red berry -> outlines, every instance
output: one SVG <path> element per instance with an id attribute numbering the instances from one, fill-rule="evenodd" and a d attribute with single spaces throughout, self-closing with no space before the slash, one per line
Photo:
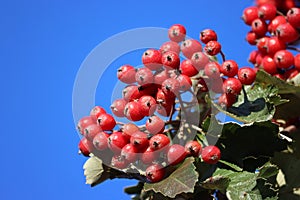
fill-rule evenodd
<path id="1" fill-rule="evenodd" d="M 127 102 L 127 101 L 122 98 L 123 99 L 116 99 L 112 104 L 110 107 L 114 115 L 118 117 L 124 117 L 124 109 Z"/>
<path id="2" fill-rule="evenodd" d="M 201 79 L 200 77 L 197 85 L 197 87 L 201 88 L 199 90 L 202 92 L 208 92 L 208 90 L 209 90 L 205 80 L 201 77 Z"/>
<path id="3" fill-rule="evenodd" d="M 146 170 L 146 177 L 149 182 L 153 183 L 161 181 L 164 177 L 165 175 L 165 171 L 163 167 L 164 166 L 162 166 L 158 164 L 152 164 L 154 165 L 150 165 Z"/>
<path id="4" fill-rule="evenodd" d="M 277 72 L 277 67 L 275 62 L 272 57 L 268 56 L 265 56 L 262 61 L 261 65 L 264 70 L 268 73 L 272 75 L 277 73 L 278 71 Z"/>
<path id="5" fill-rule="evenodd" d="M 253 21 L 259 17 L 258 14 L 258 8 L 256 7 L 252 6 L 250 7 L 249 7 L 245 9 L 244 9 L 243 13 L 242 18 L 247 25 L 251 25 Z"/>
<path id="6" fill-rule="evenodd" d="M 187 154 L 187 155 L 195 157 L 201 156 L 200 155 L 202 151 L 202 147 L 201 144 L 197 141 L 192 140 L 188 142 L 187 142 L 185 146 L 185 151 Z"/>
<path id="7" fill-rule="evenodd" d="M 162 55 L 160 50 L 153 49 L 149 49 L 144 52 L 142 57 L 142 61 L 145 66 L 151 70 L 157 70 L 162 67 L 161 59 Z"/>
<path id="8" fill-rule="evenodd" d="M 159 89 L 156 95 L 156 100 L 159 104 L 164 105 L 168 105 L 174 103 L 175 98 L 174 95 L 168 95 L 165 93 L 164 93 L 162 89 Z"/>
<path id="9" fill-rule="evenodd" d="M 92 117 L 88 116 L 82 118 L 78 121 L 77 126 L 77 128 L 82 135 L 84 134 L 84 129 L 88 126 L 92 124 L 95 124 L 96 123 L 94 119 Z"/>
<path id="10" fill-rule="evenodd" d="M 169 78 L 170 78 L 168 71 L 166 69 L 162 69 L 164 70 L 158 71 L 158 72 L 154 74 L 154 83 L 158 85 L 161 85 L 163 81 Z"/>
<path id="11" fill-rule="evenodd" d="M 286 18 L 287 16 L 287 21 L 295 28 L 300 28 L 300 8 L 294 7 L 295 8 L 291 8 L 287 13 Z"/>
<path id="12" fill-rule="evenodd" d="M 134 133 L 138 131 L 139 131 L 139 127 L 136 125 L 132 123 L 127 123 L 126 125 L 125 123 L 122 127 L 123 136 L 124 134 L 129 140 L 132 135 Z"/>
<path id="13" fill-rule="evenodd" d="M 256 62 L 256 58 L 259 52 L 257 50 L 253 50 L 249 55 L 248 61 L 252 63 L 253 64 L 257 63 Z"/>
<path id="14" fill-rule="evenodd" d="M 239 80 L 235 78 L 229 78 L 225 80 L 223 84 L 223 92 L 227 94 L 231 94 L 238 95 L 240 92 L 242 88 L 242 84 L 241 84 L 240 80 Z"/>
<path id="15" fill-rule="evenodd" d="M 99 115 L 99 118 L 98 116 L 97 122 L 100 127 L 103 131 L 111 130 L 115 127 L 116 123 L 115 119 L 109 114 L 106 113 Z"/>
<path id="16" fill-rule="evenodd" d="M 264 20 L 271 20 L 275 18 L 277 13 L 277 9 L 275 5 L 270 3 L 266 3 L 264 4 L 260 6 L 259 5 L 258 13 L 259 17 L 263 19 Z"/>
<path id="17" fill-rule="evenodd" d="M 221 45 L 218 41 L 214 41 L 212 40 L 208 42 L 204 48 L 205 52 L 209 55 L 213 56 L 219 53 L 220 53 L 221 49 Z"/>
<path id="18" fill-rule="evenodd" d="M 238 64 L 233 60 L 225 60 L 227 61 L 223 62 L 222 66 L 220 68 L 220 72 L 224 74 L 226 76 L 231 77 L 235 77 L 233 76 L 237 75 L 238 71 Z"/>
<path id="19" fill-rule="evenodd" d="M 286 81 L 285 80 L 285 76 L 282 74 L 274 74 L 273 76 L 278 78 L 279 79 Z"/>
<path id="20" fill-rule="evenodd" d="M 160 114 L 160 115 L 165 117 L 170 116 L 172 110 L 174 105 L 174 103 L 170 103 L 172 104 L 165 104 L 167 105 L 161 104 L 159 104 L 157 108 L 157 113 Z"/>
<path id="21" fill-rule="evenodd" d="M 180 91 L 184 91 L 182 92 L 189 90 L 191 88 L 192 84 L 191 78 L 190 77 L 183 74 L 179 75 L 176 79 L 179 81 L 180 87 Z"/>
<path id="22" fill-rule="evenodd" d="M 87 157 L 89 156 L 89 154 L 93 152 L 94 148 L 93 143 L 85 138 L 83 137 L 80 141 L 78 145 L 78 146 L 80 153 Z"/>
<path id="23" fill-rule="evenodd" d="M 202 51 L 202 46 L 200 42 L 196 40 L 192 39 L 188 39 L 184 41 L 183 41 L 180 47 L 183 54 L 186 58 L 190 59 L 195 52 L 199 52 Z"/>
<path id="24" fill-rule="evenodd" d="M 127 137 L 125 136 L 120 132 L 113 132 L 108 138 L 108 145 L 109 149 L 111 149 L 115 154 L 119 154 L 120 153 L 122 148 L 129 142 Z"/>
<path id="25" fill-rule="evenodd" d="M 106 113 L 106 112 L 104 108 L 100 106 L 96 106 L 92 108 L 90 112 L 90 116 L 92 117 L 95 122 L 96 122 L 96 121 L 100 114 Z"/>
<path id="26" fill-rule="evenodd" d="M 136 73 L 135 77 L 137 82 L 138 82 L 139 85 L 150 84 L 148 83 L 153 83 L 154 78 L 152 77 L 154 77 L 152 71 L 148 68 L 140 68 Z"/>
<path id="27" fill-rule="evenodd" d="M 144 117 L 143 113 L 142 112 L 140 103 L 135 101 L 131 101 L 133 102 L 128 102 L 125 107 L 124 110 L 124 114 L 126 117 L 128 119 L 132 121 L 138 121 L 143 119 Z"/>
<path id="28" fill-rule="evenodd" d="M 200 40 L 205 44 L 206 44 L 210 41 L 215 40 L 213 41 L 217 41 L 217 36 L 216 32 L 210 29 L 206 29 L 200 32 Z"/>
<path id="29" fill-rule="evenodd" d="M 257 41 L 257 40 L 259 37 L 255 32 L 251 31 L 249 31 L 246 36 L 246 41 L 251 45 L 256 45 Z"/>
<path id="30" fill-rule="evenodd" d="M 186 158 L 187 154 L 185 150 L 185 147 L 178 144 L 174 144 L 170 146 L 167 153 L 167 159 L 169 164 L 172 165 L 176 165 L 180 163 Z"/>
<path id="31" fill-rule="evenodd" d="M 176 25 L 171 26 L 168 31 L 168 35 L 170 40 L 176 42 L 180 42 L 184 40 L 186 35 L 186 30 L 184 26 L 179 24 L 174 24 Z"/>
<path id="32" fill-rule="evenodd" d="M 256 45 L 260 53 L 265 54 L 267 54 L 267 45 L 270 38 L 268 37 L 270 36 L 266 36 L 261 38 L 257 41 Z"/>
<path id="33" fill-rule="evenodd" d="M 223 91 L 223 81 L 224 83 L 225 78 L 220 78 L 216 79 L 208 79 L 208 83 L 209 89 L 215 93 L 222 93 Z"/>
<path id="34" fill-rule="evenodd" d="M 86 138 L 91 141 L 93 140 L 93 139 L 96 135 L 97 134 L 100 132 L 101 132 L 101 128 L 96 124 L 92 124 L 88 126 L 84 129 L 84 134 L 85 138 Z"/>
<path id="35" fill-rule="evenodd" d="M 256 76 L 256 72 L 252 68 L 248 67 L 243 67 L 238 70 L 238 78 L 242 84 L 247 85 L 251 85 L 255 80 Z"/>
<path id="36" fill-rule="evenodd" d="M 298 75 L 299 73 L 300 72 L 296 69 L 295 68 L 291 69 L 287 71 L 286 71 L 284 75 L 285 75 L 286 79 L 291 79 Z"/>
<path id="37" fill-rule="evenodd" d="M 275 33 L 278 26 L 282 24 L 286 23 L 286 20 L 284 16 L 278 15 L 280 16 L 276 16 L 269 24 L 268 27 L 268 31 L 271 33 Z"/>
<path id="38" fill-rule="evenodd" d="M 97 133 L 93 140 L 93 143 L 94 147 L 98 150 L 102 150 L 100 151 L 107 149 L 108 147 L 108 140 L 109 134 L 108 134 L 104 132 L 101 132 Z"/>
<path id="39" fill-rule="evenodd" d="M 228 94 L 224 93 L 218 98 L 218 102 L 220 106 L 224 109 L 231 107 L 236 101 L 237 100 L 237 96 L 234 94 Z"/>
<path id="40" fill-rule="evenodd" d="M 151 138 L 149 142 L 150 148 L 152 148 L 154 150 L 161 150 L 168 146 L 170 144 L 170 140 L 166 135 L 162 134 L 157 134 L 152 137 Z"/>
<path id="41" fill-rule="evenodd" d="M 295 55 L 294 60 L 294 65 L 296 69 L 300 71 L 300 54 L 296 54 L 298 55 Z"/>
<path id="42" fill-rule="evenodd" d="M 147 134 L 143 132 L 139 131 L 134 133 L 133 133 L 130 139 L 130 143 L 134 146 L 135 146 L 139 153 L 140 152 L 145 151 L 145 149 L 149 146 L 149 142 Z"/>
<path id="43" fill-rule="evenodd" d="M 266 46 L 265 46 L 267 54 L 271 56 L 272 56 L 278 51 L 286 48 L 286 44 L 279 39 L 277 38 L 279 37 L 270 37 L 267 42 Z"/>
<path id="44" fill-rule="evenodd" d="M 112 158 L 111 163 L 112 167 L 119 169 L 122 169 L 126 168 L 129 164 L 128 162 L 123 156 L 119 155 L 114 155 Z"/>
<path id="45" fill-rule="evenodd" d="M 152 148 L 148 147 L 141 155 L 140 157 L 141 161 L 145 164 L 151 164 L 158 158 L 159 154 L 159 152 L 153 150 Z"/>
<path id="46" fill-rule="evenodd" d="M 196 52 L 192 55 L 191 59 L 190 59 L 192 64 L 198 71 L 204 69 L 205 65 L 209 62 L 209 57 L 205 54 L 202 52 Z"/>
<path id="47" fill-rule="evenodd" d="M 221 66 L 216 62 L 209 62 L 209 63 L 205 65 L 204 72 L 208 77 L 212 79 L 216 79 L 220 78 L 220 68 Z"/>
<path id="48" fill-rule="evenodd" d="M 120 67 L 117 72 L 117 76 L 119 80 L 127 84 L 131 84 L 136 82 L 135 77 L 136 71 L 134 67 L 130 65 L 124 65 Z"/>
<path id="49" fill-rule="evenodd" d="M 218 147 L 214 146 L 206 146 L 208 147 L 204 147 L 201 154 L 202 158 L 205 163 L 211 164 L 215 164 L 219 161 L 221 157 L 221 153 Z"/>
<path id="50" fill-rule="evenodd" d="M 126 144 L 122 149 L 120 155 L 129 163 L 135 162 L 138 158 L 138 152 L 137 148 L 133 145 L 129 143 L 130 144 Z"/>
<path id="51" fill-rule="evenodd" d="M 136 99 L 139 99 L 140 97 L 138 90 L 138 86 L 134 85 L 129 85 L 125 87 L 122 92 L 122 96 L 125 101 L 132 101 Z"/>
<path id="52" fill-rule="evenodd" d="M 263 20 L 258 18 L 258 19 L 253 20 L 252 25 L 251 23 L 252 31 L 260 37 L 265 35 L 267 31 L 268 28 L 266 22 Z"/>
<path id="53" fill-rule="evenodd" d="M 180 65 L 180 69 L 181 73 L 185 75 L 190 77 L 194 76 L 198 74 L 198 70 L 193 66 L 191 60 L 183 60 Z"/>
<path id="54" fill-rule="evenodd" d="M 165 127 L 165 123 L 162 119 L 157 116 L 152 116 L 147 120 L 146 124 L 146 128 L 150 133 L 154 135 L 159 133 L 163 133 Z"/>
<path id="55" fill-rule="evenodd" d="M 177 42 L 169 41 L 167 42 L 166 42 L 163 44 L 162 45 L 160 48 L 161 53 L 163 54 L 169 51 L 172 51 L 178 54 L 179 56 L 180 51 L 180 47 L 178 43 Z"/>
<path id="56" fill-rule="evenodd" d="M 289 23 L 285 23 L 278 26 L 276 30 L 276 34 L 281 41 L 288 43 L 296 41 L 299 37 L 299 34 L 297 30 Z"/>
<path id="57" fill-rule="evenodd" d="M 178 80 L 173 78 L 169 78 L 167 79 L 163 82 L 161 87 L 163 92 L 168 96 L 174 96 L 178 94 L 180 89 L 180 84 Z"/>
<path id="58" fill-rule="evenodd" d="M 153 115 L 156 109 L 156 102 L 155 98 L 151 97 L 153 96 L 146 95 L 144 96 L 142 96 L 139 100 L 139 101 L 141 108 L 140 108 L 143 115 L 145 116 L 149 116 Z"/>
<path id="59" fill-rule="evenodd" d="M 286 50 L 281 50 L 277 52 L 276 52 L 274 56 L 274 60 L 278 68 L 285 69 L 289 68 L 290 67 L 294 64 L 294 57 L 292 53 L 290 51 Z"/>
<path id="60" fill-rule="evenodd" d="M 180 65 L 180 59 L 177 53 L 170 51 L 167 52 L 162 55 L 162 63 L 165 67 L 173 69 L 178 69 Z"/>

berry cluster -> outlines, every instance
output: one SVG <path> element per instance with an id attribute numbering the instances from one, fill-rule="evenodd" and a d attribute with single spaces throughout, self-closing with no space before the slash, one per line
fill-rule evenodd
<path id="1" fill-rule="evenodd" d="M 188 118 L 193 118 L 191 110 L 193 106 L 198 108 L 199 98 L 199 93 L 206 94 L 210 91 L 216 94 L 216 98 L 221 106 L 230 107 L 236 100 L 242 89 L 243 85 L 250 85 L 255 81 L 256 71 L 249 67 L 239 68 L 237 63 L 233 60 L 226 60 L 218 41 L 216 32 L 210 29 L 206 29 L 200 32 L 200 40 L 186 38 L 186 30 L 184 26 L 177 24 L 170 27 L 168 34 L 170 40 L 161 45 L 160 49 L 147 49 L 142 56 L 143 67 L 137 68 L 127 64 L 120 67 L 117 72 L 117 76 L 120 81 L 126 84 L 122 92 L 122 98 L 113 101 L 111 107 L 112 115 L 107 113 L 102 107 L 97 106 L 92 109 L 89 116 L 84 117 L 78 121 L 78 129 L 83 137 L 78 145 L 82 154 L 87 156 L 91 153 L 108 161 L 109 165 L 120 170 L 126 170 L 133 166 L 144 171 L 148 181 L 153 182 L 159 181 L 166 176 L 166 167 L 179 165 L 188 156 L 200 157 L 205 163 L 215 164 L 219 161 L 221 153 L 218 147 L 211 145 L 203 147 L 202 141 L 186 136 L 179 138 L 177 132 L 186 134 L 185 127 L 198 127 L 200 122 L 189 121 Z M 192 102 L 183 102 L 182 95 L 186 93 L 192 93 Z M 126 123 L 117 122 L 113 116 L 125 118 L 131 122 Z M 221 54 L 223 63 L 219 64 L 214 57 Z M 139 126 L 134 123 L 142 120 L 146 119 L 144 125 Z M 181 114 L 185 114 L 185 119 L 181 119 Z M 178 117 L 173 117 L 176 112 Z"/>
<path id="2" fill-rule="evenodd" d="M 290 50 L 300 51 L 291 45 L 295 44 L 299 39 L 300 17 L 300 8 L 297 8 L 293 0 L 278 1 L 278 0 L 257 0 L 257 6 L 253 6 L 246 8 L 243 12 L 242 18 L 247 25 L 251 26 L 251 30 L 247 34 L 246 39 L 250 45 L 254 45 L 258 48 L 251 52 L 249 57 L 249 61 L 254 64 L 255 67 L 265 70 L 266 72 L 283 80 L 290 80 L 298 74 L 300 69 L 300 54 L 295 55 Z"/>

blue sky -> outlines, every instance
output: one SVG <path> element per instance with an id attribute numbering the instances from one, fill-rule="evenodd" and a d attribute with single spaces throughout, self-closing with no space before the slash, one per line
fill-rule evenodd
<path id="1" fill-rule="evenodd" d="M 45 200 L 60 199 L 99 199 L 103 200 L 120 199 L 130 199 L 127 195 L 123 193 L 123 186 L 134 184 L 135 181 L 118 180 L 108 181 L 92 189 L 85 184 L 82 168 L 85 158 L 77 155 L 77 146 L 79 139 L 74 123 L 72 109 L 72 97 L 73 87 L 77 72 L 84 60 L 97 45 L 111 36 L 130 29 L 145 27 L 158 27 L 167 28 L 176 23 L 182 23 L 187 29 L 188 35 L 198 39 L 199 32 L 206 28 L 212 28 L 217 32 L 222 48 L 228 59 L 234 59 L 242 66 L 248 65 L 247 59 L 250 51 L 255 48 L 249 46 L 244 39 L 249 28 L 239 19 L 244 8 L 253 4 L 251 0 L 241 1 L 232 0 L 215 2 L 209 1 L 138 1 L 134 0 L 129 2 L 112 0 L 108 1 L 69 1 L 47 0 L 39 1 L 35 0 L 21 1 L 1 1 L 0 12 L 1 38 L 0 53 L 1 63 L 0 82 L 2 95 L 0 99 L 2 136 L 0 142 L 2 153 L 0 169 L 2 173 L 0 187 L 2 200 L 28 199 L 32 200 L 41 199 Z M 96 104 L 108 107 L 111 101 L 110 94 L 116 80 L 115 74 L 118 67 L 123 64 L 141 65 L 141 51 L 134 51 L 119 58 L 113 62 L 105 72 L 98 84 L 95 99 Z M 145 36 L 144 40 L 154 39 Z"/>

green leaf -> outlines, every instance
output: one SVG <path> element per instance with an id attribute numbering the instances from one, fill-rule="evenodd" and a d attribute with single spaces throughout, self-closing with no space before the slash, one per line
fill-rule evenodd
<path id="1" fill-rule="evenodd" d="M 236 171 L 239 171 L 240 172 L 244 170 L 238 166 L 234 164 L 223 160 L 219 160 L 219 162 L 224 164 L 230 167 Z"/>
<path id="2" fill-rule="evenodd" d="M 277 166 L 269 162 L 267 163 L 263 166 L 260 169 L 259 167 L 259 172 L 258 177 L 262 178 L 267 179 L 274 176 L 278 174 L 279 170 Z"/>
<path id="3" fill-rule="evenodd" d="M 273 85 L 277 87 L 278 89 L 278 94 L 287 94 L 296 93 L 300 93 L 300 87 L 295 86 L 289 83 L 269 74 L 262 70 L 258 70 L 256 76 L 256 82 L 263 83 L 269 85 Z"/>
<path id="4" fill-rule="evenodd" d="M 177 195 L 183 193 L 193 193 L 195 185 L 198 180 L 198 178 L 199 174 L 195 170 L 196 168 L 193 163 L 194 162 L 194 158 L 190 157 L 190 158 L 185 159 L 181 166 L 180 166 L 168 177 L 157 183 L 145 183 L 144 186 L 144 191 L 148 191 L 152 190 L 157 193 L 160 193 L 167 197 L 173 198 Z"/>
<path id="5" fill-rule="evenodd" d="M 262 198 L 258 191 L 247 191 L 249 192 L 241 191 L 236 189 L 232 189 L 232 190 L 227 191 L 226 195 L 229 200 L 262 200 Z"/>
<path id="6" fill-rule="evenodd" d="M 230 178 L 219 175 L 218 175 L 211 177 L 207 179 L 200 184 L 203 188 L 211 190 L 215 190 L 215 189 L 219 190 L 223 193 L 225 193 L 225 191 L 228 186 L 230 182 Z"/>
<path id="7" fill-rule="evenodd" d="M 95 156 L 92 156 L 86 161 L 83 167 L 84 171 L 84 175 L 86 176 L 86 184 L 88 184 L 92 186 L 94 186 L 100 183 L 99 180 L 101 180 L 102 175 L 104 171 L 102 163 L 102 160 Z M 100 181 L 102 182 L 107 179 L 105 177 L 103 181 Z"/>

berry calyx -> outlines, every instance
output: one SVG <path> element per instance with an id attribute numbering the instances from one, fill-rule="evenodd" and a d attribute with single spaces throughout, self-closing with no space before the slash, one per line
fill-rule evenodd
<path id="1" fill-rule="evenodd" d="M 167 52 L 162 55 L 162 63 L 166 68 L 177 69 L 179 68 L 180 64 L 180 59 L 177 53 L 170 51 Z"/>
<path id="2" fill-rule="evenodd" d="M 290 51 L 286 50 L 281 50 L 277 52 L 276 52 L 274 56 L 274 60 L 278 68 L 284 69 L 288 69 L 290 67 L 294 64 L 294 57 L 292 53 Z"/>
<path id="3" fill-rule="evenodd" d="M 170 140 L 166 135 L 162 134 L 157 134 L 152 137 L 151 138 L 149 142 L 150 148 L 152 148 L 154 150 L 161 150 L 168 146 L 170 144 Z"/>
<path id="4" fill-rule="evenodd" d="M 156 110 L 157 105 L 156 102 L 155 98 L 149 95 L 144 95 L 146 96 L 143 96 L 139 99 L 140 109 L 142 113 L 142 115 L 146 116 L 150 116 L 153 115 Z"/>
<path id="5" fill-rule="evenodd" d="M 238 71 L 238 64 L 233 60 L 225 60 L 227 61 L 223 62 L 220 68 L 220 72 L 224 74 L 226 76 L 231 77 L 235 77 L 233 76 L 237 75 Z"/>
<path id="6" fill-rule="evenodd" d="M 204 48 L 205 51 L 208 55 L 213 56 L 218 54 L 219 52 L 220 54 L 221 48 L 221 44 L 217 41 L 212 40 L 208 42 Z"/>

